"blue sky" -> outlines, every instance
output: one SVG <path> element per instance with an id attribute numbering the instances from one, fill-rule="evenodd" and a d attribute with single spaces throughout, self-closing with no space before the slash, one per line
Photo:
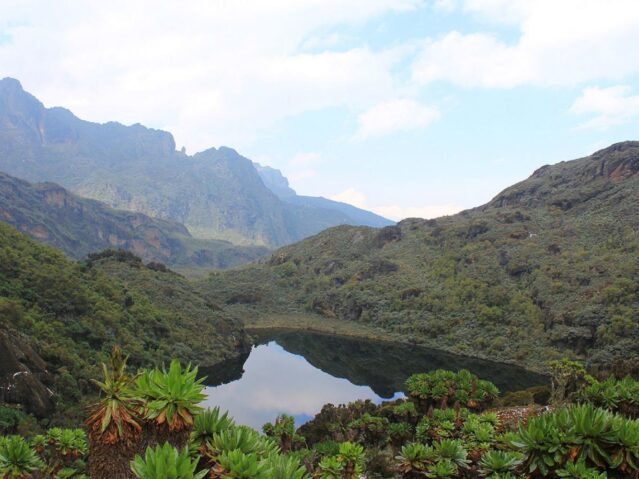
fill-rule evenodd
<path id="1" fill-rule="evenodd" d="M 583 156 L 616 141 L 639 138 L 639 1 L 626 0 L 287 0 L 156 2 L 151 0 L 102 2 L 71 0 L 59 2 L 0 0 L 0 76 L 14 76 L 48 106 L 64 105 L 83 118 L 95 121 L 114 120 L 168 129 L 190 153 L 212 146 L 229 145 L 251 159 L 283 170 L 298 193 L 337 198 L 396 219 L 408 216 L 434 217 L 479 205 L 542 165 Z"/>

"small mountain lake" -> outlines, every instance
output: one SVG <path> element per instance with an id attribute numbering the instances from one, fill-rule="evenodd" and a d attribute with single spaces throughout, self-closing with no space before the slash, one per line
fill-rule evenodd
<path id="1" fill-rule="evenodd" d="M 298 426 L 311 419 L 327 403 L 340 404 L 362 399 L 369 399 L 377 403 L 401 396 L 404 382 L 411 374 L 439 369 L 467 369 L 482 378 L 494 382 L 503 393 L 549 383 L 547 378 L 515 366 L 460 356 L 413 345 L 296 331 L 262 331 L 250 353 L 236 360 L 228 361 L 200 371 L 207 379 L 205 407 L 219 406 L 223 410 L 228 410 L 237 423 L 244 424 L 260 430 L 264 423 L 273 421 L 278 414 L 284 413 L 294 416 Z"/>

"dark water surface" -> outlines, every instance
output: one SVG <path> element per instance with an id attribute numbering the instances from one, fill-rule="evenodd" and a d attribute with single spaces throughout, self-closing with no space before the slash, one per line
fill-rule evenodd
<path id="1" fill-rule="evenodd" d="M 339 404 L 361 399 L 370 399 L 376 402 L 400 396 L 405 379 L 412 374 L 437 369 L 467 369 L 482 378 L 493 381 L 503 393 L 549 383 L 547 378 L 515 366 L 464 357 L 412 345 L 343 337 L 312 333 L 282 330 L 262 332 L 251 353 L 237 360 L 229 361 L 201 371 L 207 376 L 207 382 L 205 407 L 219 406 L 230 412 L 237 422 L 259 429 L 266 422 L 273 421 L 278 414 L 283 413 L 295 416 L 297 426 L 310 419 L 327 403 Z"/>

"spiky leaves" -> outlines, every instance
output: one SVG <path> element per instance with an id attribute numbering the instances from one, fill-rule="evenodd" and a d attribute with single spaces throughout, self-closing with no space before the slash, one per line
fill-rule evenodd
<path id="1" fill-rule="evenodd" d="M 198 460 L 192 460 L 187 449 L 180 452 L 173 447 L 168 442 L 163 445 L 152 448 L 147 448 L 143 459 L 139 454 L 135 457 L 131 464 L 131 468 L 133 472 L 138 479 L 201 479 L 209 472 L 206 470 L 196 472 Z"/>
<path id="2" fill-rule="evenodd" d="M 125 479 L 131 476 L 129 464 L 138 447 L 141 429 L 137 412 L 140 407 L 139 401 L 134 395 L 131 388 L 134 380 L 126 371 L 127 358 L 123 356 L 119 348 L 114 347 L 108 366 L 103 364 L 103 381 L 94 381 L 101 391 L 102 398 L 95 406 L 93 412 L 85 422 L 88 428 L 89 450 L 89 471 L 92 479 Z"/>
<path id="3" fill-rule="evenodd" d="M 90 437 L 105 444 L 114 444 L 119 441 L 131 442 L 140 431 L 141 427 L 137 420 L 136 410 L 139 404 L 132 391 L 133 378 L 126 371 L 126 364 L 128 357 L 123 356 L 121 350 L 116 345 L 113 349 L 108 365 L 102 364 L 103 381 L 92 380 L 101 391 L 101 399 L 96 405 L 93 412 L 85 422 L 88 428 Z"/>
<path id="4" fill-rule="evenodd" d="M 178 448 L 185 446 L 194 423 L 194 416 L 203 410 L 199 405 L 206 397 L 202 392 L 204 378 L 197 379 L 197 368 L 193 368 L 189 365 L 183 369 L 178 360 L 173 360 L 168 370 L 164 369 L 157 369 L 146 371 L 140 375 L 136 382 L 136 393 L 145 400 L 145 404 L 143 413 L 155 435 L 154 440 L 158 444 L 168 441 Z"/>
<path id="5" fill-rule="evenodd" d="M 43 463 L 36 453 L 22 437 L 16 436 L 6 438 L 0 445 L 0 475 L 4 479 L 27 479 L 31 477 L 33 473 L 45 465 Z"/>

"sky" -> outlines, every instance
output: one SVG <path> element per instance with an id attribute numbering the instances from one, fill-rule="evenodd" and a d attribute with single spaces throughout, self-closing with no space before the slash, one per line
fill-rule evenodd
<path id="1" fill-rule="evenodd" d="M 381 400 L 370 387 L 354 385 L 346 379 L 334 377 L 313 366 L 302 356 L 289 353 L 274 342 L 254 348 L 243 367 L 244 371 L 241 379 L 219 386 L 205 388 L 206 399 L 202 406 L 209 408 L 218 406 L 223 411 L 227 410 L 237 423 L 250 426 L 259 430 L 264 423 L 273 421 L 277 415 L 284 413 L 294 417 L 298 426 L 317 415 L 325 404 L 345 404 L 359 399 L 364 400 L 369 399 L 377 403 Z"/>
<path id="2" fill-rule="evenodd" d="M 391 218 L 442 216 L 487 202 L 502 189 L 529 176 L 539 166 L 585 156 L 614 142 L 639 138 L 639 0 L 194 0 L 186 1 L 0 0 L 0 77 L 15 77 L 47 106 L 65 106 L 86 121 L 136 123 L 173 132 L 178 146 L 192 153 L 211 147 L 228 146 L 256 161 L 282 170 L 299 194 L 329 197 L 363 207 Z"/>

